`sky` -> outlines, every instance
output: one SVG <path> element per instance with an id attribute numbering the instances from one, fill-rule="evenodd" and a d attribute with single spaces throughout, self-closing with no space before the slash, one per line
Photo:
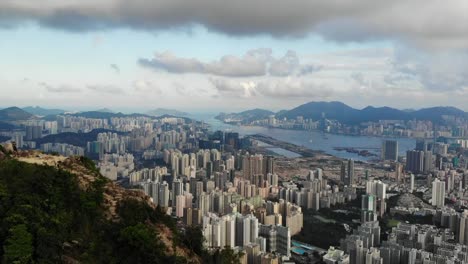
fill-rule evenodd
<path id="1" fill-rule="evenodd" d="M 468 112 L 468 1 L 412 0 L 377 1 L 301 0 L 280 1 L 274 0 L 242 0 L 232 1 L 206 0 L 131 0 L 41 0 L 0 0 L 0 106 L 37 106 L 75 110 L 106 108 L 122 111 L 143 111 L 160 107 L 189 111 L 236 111 L 254 108 L 277 110 L 288 109 L 310 101 L 340 101 L 357 108 L 368 106 L 389 106 L 403 109 L 436 106 L 455 106 Z"/>

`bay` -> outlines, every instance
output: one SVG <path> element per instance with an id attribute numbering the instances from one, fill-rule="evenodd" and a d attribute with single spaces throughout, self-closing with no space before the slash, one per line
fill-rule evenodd
<path id="1" fill-rule="evenodd" d="M 399 149 L 399 155 L 402 156 L 406 155 L 406 151 L 414 149 L 417 140 L 410 138 L 390 138 L 366 136 L 356 136 L 336 134 L 327 134 L 317 131 L 291 130 L 253 126 L 237 126 L 223 123 L 223 122 L 214 118 L 217 114 L 209 113 L 197 113 L 192 115 L 192 118 L 202 121 L 210 125 L 212 130 L 216 130 L 237 132 L 242 136 L 256 134 L 263 134 L 279 140 L 306 147 L 315 150 L 321 150 L 328 154 L 338 157 L 348 159 L 353 159 L 363 161 L 379 158 L 383 140 L 390 139 L 398 141 Z M 360 149 L 364 149 L 377 155 L 377 157 L 366 157 L 360 156 L 354 153 L 349 153 L 345 151 L 340 151 L 333 149 L 338 147 Z"/>

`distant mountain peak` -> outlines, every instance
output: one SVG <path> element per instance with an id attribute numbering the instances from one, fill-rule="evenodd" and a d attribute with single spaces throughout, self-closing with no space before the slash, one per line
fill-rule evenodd
<path id="1" fill-rule="evenodd" d="M 173 116 L 187 116 L 190 114 L 185 112 L 184 112 L 173 109 L 161 108 L 157 108 L 144 113 L 151 116 L 162 116 L 166 115 Z"/>
<path id="2" fill-rule="evenodd" d="M 114 113 L 116 112 L 108 108 L 100 108 L 102 109 L 95 110 L 95 112 L 110 113 Z"/>
<path id="3" fill-rule="evenodd" d="M 0 121 L 14 121 L 27 120 L 35 117 L 33 114 L 29 113 L 18 107 L 14 106 L 10 107 L 0 110 Z"/>
<path id="4" fill-rule="evenodd" d="M 62 114 L 66 112 L 65 110 L 59 109 L 51 109 L 43 108 L 39 106 L 28 106 L 21 109 L 31 114 L 39 116 L 45 116 Z"/>

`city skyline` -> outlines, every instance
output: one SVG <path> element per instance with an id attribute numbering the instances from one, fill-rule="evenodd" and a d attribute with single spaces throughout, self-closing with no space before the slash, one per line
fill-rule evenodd
<path id="1" fill-rule="evenodd" d="M 209 110 L 234 111 L 259 107 L 273 110 L 288 109 L 308 101 L 342 101 L 359 109 L 368 105 L 393 107 L 401 109 L 446 105 L 455 106 L 466 111 L 467 81 L 465 74 L 467 55 L 465 3 L 456 1 L 450 5 L 435 1 L 394 2 L 377 5 L 365 0 L 345 5 L 332 1 L 311 3 L 304 1 L 294 1 L 287 6 L 277 3 L 268 3 L 269 9 L 262 9 L 262 2 L 250 3 L 244 1 L 219 5 L 211 1 L 194 1 L 189 4 L 177 1 L 167 5 L 157 2 L 138 1 L 127 4 L 120 1 L 106 1 L 98 3 L 87 1 L 60 3 L 49 1 L 38 7 L 31 1 L 16 2 L 6 1 L 0 4 L 0 8 L 5 11 L 0 17 L 1 50 L 0 83 L 2 106 L 35 106 L 69 108 L 80 110 L 105 107 L 123 109 L 167 107 L 185 110 Z"/>

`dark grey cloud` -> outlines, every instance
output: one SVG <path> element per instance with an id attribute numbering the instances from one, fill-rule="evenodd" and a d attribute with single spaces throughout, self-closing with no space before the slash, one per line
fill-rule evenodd
<path id="1" fill-rule="evenodd" d="M 301 67 L 299 72 L 298 75 L 301 76 L 307 75 L 321 70 L 325 67 L 321 65 L 305 65 Z"/>
<path id="2" fill-rule="evenodd" d="M 286 76 L 295 74 L 302 75 L 311 73 L 320 69 L 320 67 L 315 65 L 301 65 L 298 57 L 295 52 L 289 51 L 282 57 L 277 59 L 273 57 L 271 49 L 262 48 L 264 49 L 254 49 L 247 52 L 241 57 L 230 55 L 226 55 L 215 61 L 209 62 L 203 62 L 193 58 L 180 58 L 169 52 L 158 53 L 151 59 L 139 59 L 138 62 L 141 66 L 157 70 L 163 70 L 173 73 L 195 73 L 210 74 L 219 76 L 234 77 L 242 77 L 263 76 L 267 75 L 276 76 Z"/>
<path id="3" fill-rule="evenodd" d="M 351 74 L 351 78 L 360 85 L 365 85 L 366 83 L 366 82 L 365 78 L 363 74 L 359 72 L 356 72 Z"/>
<path id="4" fill-rule="evenodd" d="M 0 25 L 11 27 L 29 21 L 35 21 L 43 26 L 77 32 L 103 30 L 111 28 L 132 28 L 151 31 L 165 29 L 189 29 L 196 25 L 202 25 L 209 29 L 231 35 L 271 35 L 277 37 L 300 37 L 312 32 L 317 32 L 326 38 L 336 41 L 362 41 L 386 38 L 395 39 L 406 39 L 424 45 L 442 47 L 468 47 L 468 19 L 465 0 L 455 0 L 448 2 L 436 0 L 403 0 L 385 1 L 363 0 L 351 1 L 329 0 L 318 1 L 302 0 L 281 1 L 261 0 L 250 1 L 246 0 L 230 1 L 206 0 L 174 0 L 170 1 L 158 0 L 151 1 L 143 0 L 114 0 L 96 1 L 92 0 L 70 1 L 43 1 L 39 4 L 32 0 L 18 1 L 6 0 L 0 2 Z"/>
<path id="5" fill-rule="evenodd" d="M 114 64 L 110 64 L 111 69 L 116 73 L 119 74 L 120 72 L 120 67 L 118 65 Z"/>
<path id="6" fill-rule="evenodd" d="M 81 92 L 81 89 L 70 85 L 52 85 L 48 83 L 44 82 L 42 82 L 38 85 L 44 88 L 49 92 L 54 93 L 77 93 Z"/>

